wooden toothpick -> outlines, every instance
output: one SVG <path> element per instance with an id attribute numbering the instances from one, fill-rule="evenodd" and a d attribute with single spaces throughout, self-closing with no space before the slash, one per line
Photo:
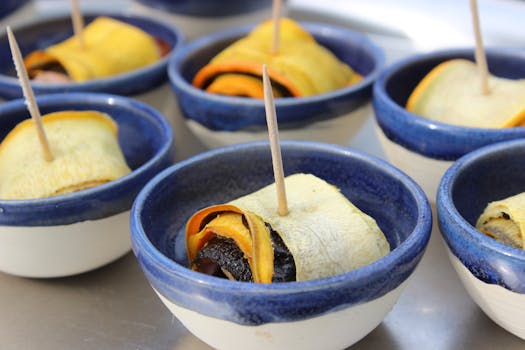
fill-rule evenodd
<path id="1" fill-rule="evenodd" d="M 277 192 L 278 210 L 279 215 L 284 216 L 288 215 L 288 208 L 284 180 L 284 175 L 278 130 L 275 106 L 274 102 L 272 89 L 266 65 L 263 65 L 263 76 L 264 96 L 266 116 L 271 150 L 273 168 L 276 187 Z"/>
<path id="2" fill-rule="evenodd" d="M 42 147 L 44 159 L 51 162 L 54 158 L 49 145 L 43 126 L 39 109 L 35 99 L 33 91 L 30 85 L 28 75 L 24 65 L 22 56 L 20 50 L 13 33 L 9 25 L 6 29 L 14 63 L 23 92 L 26 104 L 33 121 L 36 128 L 39 141 Z"/>
<path id="3" fill-rule="evenodd" d="M 488 81 L 488 70 L 486 58 L 482 38 L 480 27 L 479 15 L 478 11 L 477 0 L 470 0 L 470 7 L 472 18 L 473 27 L 475 39 L 475 56 L 478 67 L 480 73 L 482 94 L 487 95 L 490 93 Z"/>
<path id="4" fill-rule="evenodd" d="M 278 53 L 279 49 L 279 42 L 280 26 L 280 22 L 282 2 L 281 0 L 274 0 L 273 3 L 272 13 L 273 29 L 272 42 L 271 53 L 274 55 Z"/>
<path id="5" fill-rule="evenodd" d="M 81 13 L 80 8 L 78 1 L 79 0 L 71 0 L 71 14 L 74 32 L 77 39 L 82 50 L 85 46 L 85 45 L 82 32 L 83 32 L 84 24 L 83 18 Z"/>

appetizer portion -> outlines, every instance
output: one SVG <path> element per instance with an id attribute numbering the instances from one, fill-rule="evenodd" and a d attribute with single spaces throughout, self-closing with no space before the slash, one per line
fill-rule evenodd
<path id="1" fill-rule="evenodd" d="M 275 184 L 269 185 L 257 191 L 224 204 L 208 207 L 194 214 L 187 223 L 186 234 L 187 251 L 191 269 L 205 273 L 234 280 L 263 283 L 307 280 L 331 276 L 350 271 L 370 263 L 388 254 L 390 250 L 389 244 L 374 219 L 362 212 L 343 196 L 336 187 L 311 174 L 295 174 L 285 178 L 289 212 L 287 216 L 280 216 L 275 208 L 276 198 Z"/>
<path id="2" fill-rule="evenodd" d="M 490 95 L 483 95 L 480 88 L 480 77 L 478 68 L 475 63 L 464 59 L 453 59 L 440 64 L 424 77 L 409 97 L 406 107 L 408 111 L 430 119 L 448 124 L 484 128 L 500 128 L 520 126 L 525 126 L 525 79 L 514 80 L 501 78 L 494 76 L 489 76 Z"/>
<path id="3" fill-rule="evenodd" d="M 139 28 L 109 17 L 98 17 L 83 29 L 82 35 L 84 45 L 74 36 L 64 41 L 45 49 L 32 52 L 24 59 L 24 63 L 31 79 L 44 82 L 62 82 L 67 81 L 82 82 L 93 79 L 107 77 L 131 71 L 148 65 L 158 61 L 165 52 L 153 37 Z"/>
<path id="4" fill-rule="evenodd" d="M 0 145 L 0 199 L 27 199 L 48 197 L 73 192 L 92 187 L 114 180 L 127 174 L 131 171 L 127 165 L 119 145 L 117 137 L 117 125 L 110 116 L 96 111 L 61 111 L 42 116 L 42 122 L 54 157 L 53 161 L 46 161 L 42 156 L 41 146 L 38 140 L 37 133 L 32 120 L 28 119 L 18 124 L 4 139 Z"/>
<path id="5" fill-rule="evenodd" d="M 254 29 L 249 35 L 233 43 L 213 58 L 208 64 L 198 71 L 193 81 L 194 86 L 205 90 L 210 93 L 257 98 L 263 98 L 263 91 L 261 66 L 266 63 L 273 88 L 275 97 L 304 97 L 324 93 L 345 87 L 359 81 L 363 78 L 346 64 L 342 62 L 330 51 L 317 43 L 311 34 L 304 30 L 299 24 L 288 18 L 282 18 L 280 22 L 279 41 L 280 45 L 277 53 L 272 53 L 273 20 L 267 20 Z"/>
<path id="6" fill-rule="evenodd" d="M 521 249 L 525 249 L 525 192 L 497 201 L 489 203 L 477 221 L 476 228 L 483 233 L 505 244 Z"/>

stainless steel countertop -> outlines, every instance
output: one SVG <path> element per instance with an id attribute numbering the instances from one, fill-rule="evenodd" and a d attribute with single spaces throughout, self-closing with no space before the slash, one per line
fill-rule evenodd
<path id="1" fill-rule="evenodd" d="M 26 279 L 0 273 L 0 349 L 168 349 L 201 350 L 210 348 L 188 332 L 158 299 L 142 273 L 132 253 L 107 266 L 94 271 L 73 277 L 53 279 Z M 470 298 L 461 284 L 449 261 L 438 229 L 435 224 L 425 255 L 398 302 L 382 323 L 364 339 L 354 345 L 351 349 L 432 349 L 441 350 L 464 349 L 525 349 L 525 342 L 493 323 Z M 386 51 L 389 62 L 411 52 L 410 43 L 399 37 L 391 37 L 376 33 L 371 35 Z M 373 117 L 371 116 L 358 138 L 347 144 L 381 157 L 382 153 L 374 132 Z M 186 128 L 175 131 L 176 139 L 185 141 L 191 147 L 179 155 L 179 159 L 204 150 Z M 291 12 L 295 17 L 341 23 L 343 19 L 296 10 Z"/>

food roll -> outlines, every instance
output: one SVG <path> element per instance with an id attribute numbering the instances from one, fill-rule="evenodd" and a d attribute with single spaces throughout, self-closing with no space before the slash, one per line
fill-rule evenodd
<path id="1" fill-rule="evenodd" d="M 107 77 L 131 71 L 151 64 L 159 60 L 162 54 L 161 49 L 154 38 L 139 28 L 109 17 L 98 17 L 85 27 L 82 33 L 83 47 L 76 36 L 42 50 L 34 51 L 24 58 L 24 63 L 31 79 L 37 79 L 42 76 L 41 80 L 45 80 L 47 72 L 53 74 L 53 80 L 57 75 L 64 74 L 69 79 L 76 82 L 82 82 L 93 79 Z"/>
<path id="2" fill-rule="evenodd" d="M 27 199 L 48 197 L 72 192 L 96 186 L 114 180 L 127 174 L 131 171 L 124 158 L 117 139 L 117 124 L 106 114 L 96 111 L 59 111 L 42 116 L 42 121 L 51 151 L 54 156 L 53 161 L 46 161 L 43 156 L 36 129 L 32 119 L 27 119 L 17 125 L 4 139 L 0 145 L 0 199 Z"/>
<path id="3" fill-rule="evenodd" d="M 521 249 L 525 249 L 525 192 L 497 201 L 489 203 L 478 219 L 476 224 L 476 228 L 483 233 L 505 244 Z"/>
<path id="4" fill-rule="evenodd" d="M 217 55 L 197 73 L 193 80 L 193 85 L 212 93 L 227 95 L 259 98 L 263 98 L 262 72 L 261 68 L 263 64 L 267 64 L 268 72 L 276 97 L 301 97 L 324 93 L 345 87 L 361 81 L 362 77 L 346 64 L 342 62 L 330 51 L 317 43 L 311 34 L 306 31 L 296 22 L 287 18 L 280 19 L 279 44 L 278 53 L 272 53 L 273 20 L 267 20 L 254 29 L 249 35 L 233 43 Z"/>
<path id="5" fill-rule="evenodd" d="M 490 94 L 484 95 L 481 90 L 479 70 L 475 63 L 464 59 L 453 59 L 442 63 L 437 66 L 426 75 L 413 91 L 406 104 L 406 110 L 429 119 L 453 125 L 484 128 L 500 128 L 520 126 L 525 126 L 525 79 L 507 79 L 490 75 L 488 79 Z"/>
<path id="6" fill-rule="evenodd" d="M 350 271 L 370 263 L 389 253 L 390 246 L 375 220 L 358 209 L 334 186 L 311 174 L 295 174 L 285 178 L 285 182 L 289 211 L 288 215 L 280 217 L 275 206 L 277 202 L 275 185 L 271 184 L 257 191 L 224 204 L 208 207 L 194 214 L 187 223 L 186 240 L 189 261 L 192 269 L 212 275 L 228 278 L 234 280 L 263 283 L 307 280 L 326 277 Z"/>

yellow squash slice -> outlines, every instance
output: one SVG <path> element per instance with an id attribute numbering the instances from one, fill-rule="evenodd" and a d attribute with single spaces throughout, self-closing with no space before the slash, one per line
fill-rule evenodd
<path id="1" fill-rule="evenodd" d="M 479 72 L 475 63 L 462 59 L 454 59 L 440 64 L 427 74 L 412 93 L 407 102 L 407 110 L 423 117 L 448 124 L 472 127 L 487 128 L 499 128 L 519 126 L 525 126 L 525 79 L 515 80 L 489 76 L 489 83 L 490 95 L 484 95 L 481 89 Z"/>
<path id="2" fill-rule="evenodd" d="M 118 143 L 117 134 L 117 125 L 108 115 L 95 111 L 62 111 L 44 115 L 42 120 L 54 159 L 49 162 L 44 159 L 33 121 L 28 119 L 18 124 L 4 139 L 0 145 L 0 199 L 26 199 L 47 197 L 76 191 L 96 186 L 123 176 L 130 172 Z"/>
<path id="3" fill-rule="evenodd" d="M 36 51 L 28 55 L 24 61 L 30 77 L 36 77 L 44 67 L 55 63 L 61 66 L 73 81 L 80 82 L 98 78 L 103 78 L 131 71 L 153 63 L 160 59 L 161 53 L 155 39 L 142 30 L 136 27 L 109 17 L 98 17 L 83 29 L 83 40 L 86 47 L 81 47 L 78 38 L 72 37 L 62 42 L 52 46 L 43 51 Z"/>
<path id="4" fill-rule="evenodd" d="M 246 83 L 245 76 L 256 77 L 260 80 L 262 76 L 262 64 L 267 64 L 269 76 L 275 86 L 280 86 L 284 93 L 297 97 L 308 96 L 324 93 L 345 87 L 360 81 L 362 77 L 339 59 L 327 49 L 318 44 L 312 36 L 291 19 L 283 18 L 280 23 L 280 42 L 278 54 L 271 53 L 273 22 L 269 20 L 256 27 L 249 35 L 233 43 L 216 56 L 195 75 L 193 85 L 211 92 L 219 94 L 263 98 L 262 84 Z M 220 88 L 214 85 L 214 79 L 221 79 Z"/>

